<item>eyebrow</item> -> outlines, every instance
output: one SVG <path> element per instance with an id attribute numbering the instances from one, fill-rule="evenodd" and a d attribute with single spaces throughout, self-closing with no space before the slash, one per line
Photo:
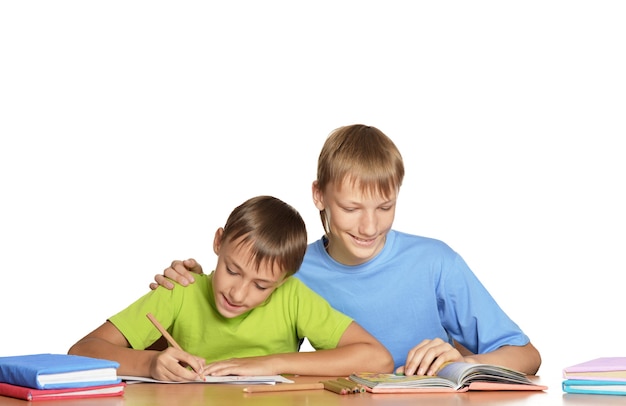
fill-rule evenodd
<path id="1" fill-rule="evenodd" d="M 349 205 L 356 205 L 358 206 L 363 205 L 363 201 L 346 200 L 338 199 L 337 200 L 340 204 Z M 376 204 L 378 205 L 377 206 L 385 205 L 394 203 L 398 200 L 395 198 L 391 199 L 389 199 Z"/>

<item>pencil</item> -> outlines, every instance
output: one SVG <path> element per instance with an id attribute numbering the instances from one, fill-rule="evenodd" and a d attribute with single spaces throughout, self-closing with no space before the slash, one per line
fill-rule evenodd
<path id="1" fill-rule="evenodd" d="M 360 385 L 357 383 L 345 378 L 338 378 L 337 381 L 341 384 L 345 386 L 354 393 L 360 393 L 365 392 L 365 388 L 364 388 Z"/>
<path id="2" fill-rule="evenodd" d="M 163 336 L 171 346 L 179 350 L 184 351 L 182 348 L 169 333 L 151 313 L 147 313 L 146 316 L 158 330 Z M 205 379 L 203 375 L 199 372 L 194 369 L 200 379 L 204 381 Z"/>
<path id="3" fill-rule="evenodd" d="M 160 323 L 151 313 L 147 313 L 146 317 L 147 317 L 158 330 L 166 339 L 169 344 L 173 347 L 179 350 L 184 351 L 182 348 L 168 332 Z"/>
<path id="4" fill-rule="evenodd" d="M 350 389 L 340 384 L 339 382 L 330 380 L 331 381 L 322 381 L 324 388 L 325 389 L 341 395 L 345 395 L 351 393 Z"/>
<path id="5" fill-rule="evenodd" d="M 297 384 L 282 383 L 275 385 L 258 385 L 245 387 L 242 392 L 252 393 L 271 392 L 290 391 L 307 390 L 320 389 L 324 389 L 323 383 L 309 383 Z"/>

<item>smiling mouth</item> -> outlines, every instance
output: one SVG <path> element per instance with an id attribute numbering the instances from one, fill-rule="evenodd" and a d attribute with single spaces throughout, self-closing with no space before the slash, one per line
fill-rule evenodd
<path id="1" fill-rule="evenodd" d="M 234 304 L 224 295 L 222 295 L 224 301 L 228 308 L 238 309 L 243 308 L 243 305 L 240 305 Z"/>
<path id="2" fill-rule="evenodd" d="M 370 246 L 371 245 L 376 241 L 376 238 L 366 239 L 360 238 L 353 235 L 351 235 L 353 239 L 357 244 L 362 245 Z"/>

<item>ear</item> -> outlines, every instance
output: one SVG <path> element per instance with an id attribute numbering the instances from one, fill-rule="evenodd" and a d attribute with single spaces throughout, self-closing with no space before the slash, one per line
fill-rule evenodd
<path id="1" fill-rule="evenodd" d="M 312 184 L 312 195 L 313 201 L 316 207 L 319 211 L 323 211 L 325 208 L 324 200 L 323 198 L 323 194 L 319 187 L 319 183 L 316 179 Z"/>
<path id="2" fill-rule="evenodd" d="M 221 246 L 222 238 L 224 231 L 225 230 L 221 227 L 216 230 L 214 238 L 213 247 L 215 255 L 219 255 L 219 253 Z"/>

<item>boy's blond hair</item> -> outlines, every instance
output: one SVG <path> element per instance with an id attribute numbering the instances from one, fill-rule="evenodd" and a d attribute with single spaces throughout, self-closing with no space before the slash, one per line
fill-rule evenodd
<path id="1" fill-rule="evenodd" d="M 391 139 L 375 127 L 358 124 L 338 128 L 329 135 L 318 158 L 317 180 L 319 190 L 323 192 L 328 185 L 332 183 L 334 187 L 340 187 L 344 181 L 349 181 L 352 186 L 357 186 L 365 193 L 387 197 L 393 193 L 398 192 L 404 178 L 404 166 L 401 154 Z M 327 221 L 324 211 L 319 212 L 325 229 L 329 233 Z"/>
<path id="2" fill-rule="evenodd" d="M 279 199 L 271 196 L 257 196 L 246 201 L 232 211 L 227 220 L 222 237 L 222 241 L 238 241 L 238 245 L 246 245 L 251 249 L 253 261 L 257 268 L 263 263 L 268 264 L 272 269 L 275 264 L 286 273 L 285 277 L 293 275 L 301 266 L 307 246 L 307 233 L 304 221 L 298 212 L 293 207 Z"/>

